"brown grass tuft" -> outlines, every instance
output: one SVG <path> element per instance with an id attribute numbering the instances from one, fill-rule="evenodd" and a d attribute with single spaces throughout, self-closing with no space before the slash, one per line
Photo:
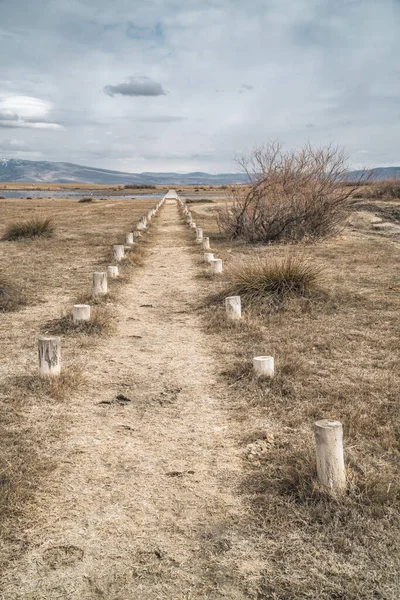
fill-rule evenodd
<path id="1" fill-rule="evenodd" d="M 13 241 L 21 239 L 41 237 L 48 238 L 52 237 L 54 233 L 54 225 L 52 219 L 48 218 L 35 218 L 30 220 L 17 222 L 9 225 L 6 230 L 2 238 L 3 241 Z"/>
<path id="2" fill-rule="evenodd" d="M 103 306 L 96 306 L 91 308 L 91 317 L 90 321 L 74 322 L 72 314 L 68 314 L 56 319 L 51 320 L 42 325 L 41 330 L 44 333 L 52 335 L 57 335 L 83 333 L 90 335 L 97 335 L 108 332 L 111 326 L 112 317 L 108 308 Z"/>
<path id="3" fill-rule="evenodd" d="M 272 259 L 256 257 L 251 257 L 235 266 L 230 266 L 226 276 L 228 282 L 222 291 L 218 292 L 210 297 L 210 301 L 219 301 L 230 295 L 239 295 L 249 304 L 254 304 L 269 300 L 281 302 L 290 297 L 306 297 L 319 290 L 319 285 L 322 280 L 322 269 L 314 264 L 310 260 L 300 256 L 290 254 L 282 259 L 276 258 Z"/>
<path id="4" fill-rule="evenodd" d="M 26 304 L 26 299 L 21 291 L 18 287 L 11 283 L 6 279 L 0 276 L 0 312 L 12 312 L 17 310 Z"/>

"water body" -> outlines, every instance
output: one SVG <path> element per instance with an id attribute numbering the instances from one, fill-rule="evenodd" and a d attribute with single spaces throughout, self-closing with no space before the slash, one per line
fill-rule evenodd
<path id="1" fill-rule="evenodd" d="M 91 193 L 85 193 L 84 191 L 64 190 L 66 191 L 58 190 L 0 190 L 0 196 L 7 198 L 23 199 L 28 197 L 33 199 L 72 198 L 92 197 L 93 199 L 97 199 L 101 198 L 109 200 L 134 199 L 134 200 L 158 198 L 162 198 L 165 194 L 161 193 L 153 193 L 133 195 L 107 195 L 98 191 Z M 203 194 L 201 195 L 182 195 L 182 198 L 191 199 L 213 199 L 217 200 L 222 199 L 226 199 L 226 196 L 219 196 Z"/>

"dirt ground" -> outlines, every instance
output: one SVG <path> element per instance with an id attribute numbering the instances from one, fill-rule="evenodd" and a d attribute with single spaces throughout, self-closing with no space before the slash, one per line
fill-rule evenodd
<path id="1" fill-rule="evenodd" d="M 232 584 L 234 565 L 231 560 L 215 573 L 209 563 L 210 552 L 224 553 L 225 547 L 218 534 L 242 508 L 232 489 L 239 466 L 238 451 L 230 440 L 228 419 L 224 407 L 224 390 L 216 381 L 214 362 L 194 308 L 198 300 L 199 284 L 195 278 L 196 268 L 183 226 L 178 221 L 176 204 L 164 207 L 148 263 L 121 292 L 116 310 L 116 329 L 112 335 L 88 351 L 80 351 L 80 361 L 88 380 L 78 394 L 72 393 L 61 410 L 67 423 L 66 434 L 50 446 L 58 465 L 35 497 L 38 511 L 23 537 L 27 549 L 21 560 L 14 559 L 2 582 L 3 598 L 133 598 L 246 597 Z M 121 393 L 130 401 L 119 403 L 114 398 Z M 217 548 L 212 547 L 216 536 Z"/>
<path id="2" fill-rule="evenodd" d="M 20 460 L 20 478 L 2 528 L 0 598 L 7 600 L 134 600 L 138 599 L 183 600 L 398 600 L 400 593 L 400 452 L 399 367 L 398 363 L 399 249 L 396 229 L 373 228 L 380 216 L 364 210 L 354 214 L 343 236 L 300 250 L 325 268 L 324 293 L 318 300 L 292 302 L 282 311 L 258 311 L 244 305 L 244 319 L 239 325 L 226 324 L 223 306 L 207 305 L 207 297 L 225 282 L 209 278 L 200 249 L 178 214 L 175 202 L 168 202 L 154 221 L 145 249 L 144 265 L 126 271 L 106 302 L 111 318 L 110 331 L 97 336 L 63 335 L 63 363 L 70 385 L 61 396 L 28 385 L 25 376 L 36 372 L 36 338 L 43 323 L 65 311 L 86 288 L 91 271 L 107 264 L 108 250 L 153 203 L 112 202 L 85 207 L 71 200 L 54 201 L 57 239 L 23 243 L 0 243 L 4 270 L 29 291 L 29 305 L 19 312 L 2 314 L 3 354 L 1 408 L 9 443 L 1 448 L 16 447 L 7 459 Z M 324 494 L 316 485 L 312 423 L 323 416 L 343 421 L 349 491 L 341 501 Z M 285 255 L 287 247 L 251 247 L 221 240 L 214 217 L 217 204 L 195 203 L 190 207 L 225 267 L 256 253 L 266 258 Z M 250 374 L 251 358 L 260 354 L 274 354 L 277 374 L 273 382 L 257 382 Z M 9 221 L 15 217 L 16 204 L 4 200 Z M 34 212 L 48 213 L 49 202 L 41 201 Z"/>

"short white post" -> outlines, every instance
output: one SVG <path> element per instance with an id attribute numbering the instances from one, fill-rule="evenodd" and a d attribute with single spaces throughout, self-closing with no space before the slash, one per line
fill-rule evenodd
<path id="1" fill-rule="evenodd" d="M 209 250 L 210 248 L 210 242 L 209 237 L 203 237 L 203 249 L 205 250 Z"/>
<path id="2" fill-rule="evenodd" d="M 228 320 L 237 320 L 241 319 L 241 296 L 231 296 L 225 298 L 226 313 Z"/>
<path id="3" fill-rule="evenodd" d="M 316 446 L 317 473 L 320 484 L 336 493 L 343 493 L 346 488 L 346 478 L 344 462 L 343 445 L 343 437 L 342 424 L 338 421 L 332 421 L 327 419 L 315 422 L 314 427 Z"/>
<path id="4" fill-rule="evenodd" d="M 106 295 L 108 290 L 107 279 L 107 273 L 103 272 L 93 272 L 93 278 L 92 295 L 95 296 Z"/>
<path id="5" fill-rule="evenodd" d="M 259 356 L 253 358 L 253 368 L 255 373 L 257 377 L 268 377 L 272 378 L 274 375 L 274 357 L 270 356 Z"/>
<path id="6" fill-rule="evenodd" d="M 61 369 L 61 341 L 59 337 L 41 337 L 38 341 L 39 372 L 41 376 L 49 376 L 51 377 L 60 375 Z"/>
<path id="7" fill-rule="evenodd" d="M 89 321 L 90 319 L 91 313 L 91 309 L 90 305 L 82 304 L 78 304 L 73 306 L 73 321 L 76 322 L 85 321 Z"/>
<path id="8" fill-rule="evenodd" d="M 118 266 L 108 266 L 107 269 L 107 275 L 111 278 L 117 278 L 119 273 Z"/>
<path id="9" fill-rule="evenodd" d="M 214 258 L 210 260 L 211 273 L 214 274 L 218 274 L 222 273 L 223 269 L 222 264 L 222 259 L 218 259 Z"/>
<path id="10" fill-rule="evenodd" d="M 134 244 L 134 237 L 133 232 L 130 232 L 126 234 L 126 243 L 127 245 L 131 245 Z"/>
<path id="11" fill-rule="evenodd" d="M 114 258 L 118 261 L 122 260 L 124 257 L 125 256 L 124 247 L 123 245 L 115 245 L 113 246 L 114 254 Z"/>
<path id="12" fill-rule="evenodd" d="M 203 229 L 199 227 L 197 227 L 196 230 L 196 242 L 198 243 L 202 243 L 203 239 Z"/>
<path id="13" fill-rule="evenodd" d="M 206 252 L 208 253 L 204 253 L 204 259 L 205 261 L 210 263 L 214 258 L 214 254 L 210 252 Z"/>
<path id="14" fill-rule="evenodd" d="M 192 221 L 190 224 L 190 227 L 194 229 L 196 229 L 196 223 Z"/>

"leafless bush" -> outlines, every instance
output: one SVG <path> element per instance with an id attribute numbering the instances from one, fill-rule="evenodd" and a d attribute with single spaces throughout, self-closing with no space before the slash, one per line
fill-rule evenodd
<path id="1" fill-rule="evenodd" d="M 348 201 L 353 191 L 366 176 L 363 172 L 353 186 L 344 186 L 343 182 L 348 182 L 348 174 L 345 155 L 340 148 L 331 146 L 315 147 L 308 143 L 298 150 L 284 151 L 279 142 L 271 142 L 265 147 L 256 149 L 249 155 L 238 159 L 238 164 L 248 177 L 250 185 L 247 189 L 241 186 L 232 188 L 230 201 L 219 214 L 219 226 L 221 231 L 231 239 L 236 238 L 252 242 L 260 241 L 265 243 L 282 242 L 312 241 L 335 234 L 343 224 L 347 213 Z"/>

